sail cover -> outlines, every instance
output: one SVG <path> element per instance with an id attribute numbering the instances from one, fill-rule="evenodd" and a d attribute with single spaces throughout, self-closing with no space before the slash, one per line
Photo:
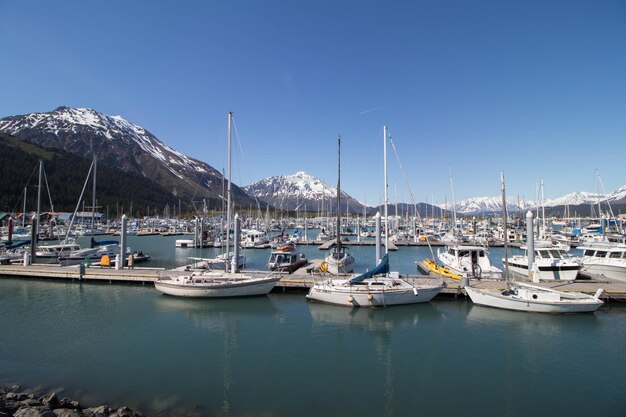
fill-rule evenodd
<path id="1" fill-rule="evenodd" d="M 363 281 L 365 279 L 370 278 L 378 274 L 389 273 L 389 265 L 388 256 L 386 253 L 384 256 L 376 267 L 369 271 L 360 275 L 358 275 L 350 279 L 349 283 L 354 283 Z"/>

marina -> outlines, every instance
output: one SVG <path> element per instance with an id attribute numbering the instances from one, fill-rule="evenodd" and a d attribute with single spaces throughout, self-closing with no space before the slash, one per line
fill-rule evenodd
<path id="1" fill-rule="evenodd" d="M 95 264 L 82 270 L 76 266 L 67 266 L 44 264 L 23 266 L 18 264 L 0 265 L 0 278 L 29 278 L 47 280 L 67 280 L 78 283 L 98 282 L 111 283 L 133 283 L 145 285 L 153 285 L 161 273 L 182 274 L 184 271 L 172 271 L 166 272 L 166 268 L 154 267 L 136 267 L 132 269 L 127 268 L 118 270 L 111 267 L 101 267 Z M 579 279 L 574 281 L 558 282 L 543 282 L 537 285 L 569 292 L 580 292 L 588 294 L 593 294 L 601 287 L 604 291 L 602 298 L 618 301 L 626 301 L 626 283 L 605 280 Z M 317 259 L 312 261 L 309 267 L 302 268 L 291 274 L 282 272 L 283 277 L 277 282 L 274 292 L 281 292 L 287 290 L 305 292 L 317 281 L 326 279 L 331 275 L 312 272 L 323 260 Z M 441 292 L 441 296 L 449 295 L 456 296 L 466 296 L 460 279 L 445 278 L 446 286 Z M 502 290 L 506 289 L 506 284 L 503 280 L 483 279 L 474 284 L 478 287 L 487 289 Z M 419 281 L 435 280 L 431 276 L 406 273 L 405 279 Z M 246 274 L 261 276 L 267 275 L 269 271 L 255 270 L 246 270 Z"/>

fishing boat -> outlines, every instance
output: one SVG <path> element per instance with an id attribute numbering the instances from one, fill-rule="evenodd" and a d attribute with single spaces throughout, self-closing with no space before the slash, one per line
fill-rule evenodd
<path id="1" fill-rule="evenodd" d="M 163 273 L 155 282 L 155 288 L 162 293 L 173 296 L 186 297 L 213 298 L 264 295 L 270 292 L 280 278 L 280 275 L 254 276 L 248 274 L 238 273 L 236 265 L 231 269 L 227 261 L 223 271 L 204 270 L 200 271 L 195 270 L 185 271 L 182 275 L 179 271 L 172 273 Z M 229 252 L 230 240 L 231 206 L 232 183 L 231 178 L 231 139 L 232 112 L 228 112 L 228 172 L 226 249 L 225 253 L 229 254 L 228 259 L 239 259 L 238 250 L 238 242 L 240 231 L 238 215 L 235 215 L 234 228 L 234 250 L 231 257 Z"/>
<path id="2" fill-rule="evenodd" d="M 488 255 L 488 249 L 481 246 L 459 245 L 450 245 L 444 251 L 438 250 L 438 259 L 443 264 L 443 268 L 455 275 L 459 275 L 461 278 L 466 277 L 496 279 L 503 279 L 503 271 L 495 266 L 491 265 Z"/>
<path id="3" fill-rule="evenodd" d="M 341 189 L 340 184 L 341 173 L 340 166 L 340 151 L 341 137 L 338 135 L 338 171 L 336 216 L 336 243 L 330 254 L 324 260 L 326 270 L 330 273 L 335 275 L 349 273 L 353 272 L 355 260 L 348 248 L 342 245 L 341 236 L 340 198 Z"/>
<path id="4" fill-rule="evenodd" d="M 538 280 L 545 281 L 572 281 L 576 279 L 581 268 L 580 260 L 568 254 L 566 250 L 559 245 L 555 245 L 547 241 L 538 242 L 532 251 L 531 263 L 529 260 L 529 249 L 525 246 L 521 248 L 526 252 L 522 255 L 516 255 L 504 258 L 503 263 L 509 266 L 510 272 L 525 280 L 533 274 L 537 274 Z M 529 272 L 529 262 L 532 266 Z"/>
<path id="5" fill-rule="evenodd" d="M 603 291 L 599 288 L 593 296 L 581 293 L 571 292 L 564 292 L 527 283 L 522 283 L 512 280 L 509 275 L 509 266 L 505 263 L 505 277 L 508 287 L 504 290 L 485 289 L 470 285 L 465 286 L 465 290 L 474 304 L 490 307 L 518 311 L 548 313 L 579 313 L 596 311 L 604 302 L 599 298 Z M 501 173 L 502 198 L 504 210 L 505 237 L 507 226 L 507 215 L 504 180 L 504 174 Z M 527 215 L 527 230 L 533 230 L 533 213 L 529 211 Z M 534 246 L 533 235 L 529 232 L 529 247 Z M 506 238 L 504 248 L 506 259 L 508 254 L 508 246 Z"/>
<path id="6" fill-rule="evenodd" d="M 626 244 L 620 243 L 599 242 L 595 243 L 590 243 L 580 247 L 583 251 L 582 260 L 581 274 L 596 277 L 600 277 L 622 282 L 626 282 Z"/>
<path id="7" fill-rule="evenodd" d="M 308 261 L 304 253 L 296 249 L 296 245 L 293 243 L 287 242 L 279 246 L 277 246 L 275 250 L 271 251 L 268 263 L 268 268 L 273 271 L 285 271 L 291 273 L 308 264 Z"/>

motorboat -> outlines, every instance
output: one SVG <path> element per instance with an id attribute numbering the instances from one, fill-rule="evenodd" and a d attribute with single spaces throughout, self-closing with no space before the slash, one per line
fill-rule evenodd
<path id="1" fill-rule="evenodd" d="M 268 268 L 273 271 L 285 271 L 291 273 L 308 264 L 308 260 L 304 254 L 296 249 L 296 245 L 292 243 L 284 243 L 284 244 L 277 246 L 275 250 L 271 251 L 268 263 Z"/>
<path id="2" fill-rule="evenodd" d="M 82 263 L 94 263 L 99 262 L 104 256 L 114 260 L 117 255 L 120 255 L 121 248 L 118 242 L 113 243 L 103 244 L 90 248 L 80 249 L 59 257 L 60 264 L 65 266 L 72 265 L 76 265 Z M 130 248 L 127 248 L 125 256 L 132 254 Z"/>
<path id="3" fill-rule="evenodd" d="M 81 249 L 80 245 L 71 239 L 70 241 L 64 241 L 60 243 L 56 244 L 46 245 L 39 245 L 35 253 L 36 259 L 37 262 L 48 263 L 54 263 L 59 262 L 59 258 L 68 255 Z"/>
<path id="4" fill-rule="evenodd" d="M 626 282 L 626 244 L 620 243 L 599 242 L 595 243 L 590 243 L 578 248 L 583 250 L 582 261 L 581 274 L 596 277 L 600 277 L 622 282 Z"/>
<path id="5" fill-rule="evenodd" d="M 488 255 L 488 249 L 481 246 L 457 245 L 449 245 L 445 251 L 438 250 L 438 259 L 450 273 L 460 275 L 461 278 L 466 277 L 478 278 L 503 279 L 503 271 L 495 266 L 491 265 Z"/>
<path id="6" fill-rule="evenodd" d="M 543 281 L 572 281 L 576 279 L 581 268 L 581 264 L 579 259 L 568 254 L 563 247 L 546 242 L 537 243 L 534 249 L 534 261 L 529 272 L 529 260 L 527 247 L 522 247 L 526 252 L 522 255 L 516 255 L 503 259 L 503 263 L 508 266 L 511 273 L 523 279 L 529 279 L 536 280 L 533 274 L 538 274 L 538 280 Z"/>

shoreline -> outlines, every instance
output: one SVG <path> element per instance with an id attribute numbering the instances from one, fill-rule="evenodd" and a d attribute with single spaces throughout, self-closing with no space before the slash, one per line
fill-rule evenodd
<path id="1" fill-rule="evenodd" d="M 79 401 L 73 400 L 65 397 L 59 398 L 56 393 L 52 393 L 44 395 L 39 395 L 22 389 L 17 384 L 9 387 L 5 386 L 0 386 L 0 416 L 5 417 L 19 417 L 23 416 L 32 417 L 139 417 L 146 417 L 144 413 L 130 409 L 129 407 L 123 406 L 114 409 L 106 405 L 84 408 Z"/>

